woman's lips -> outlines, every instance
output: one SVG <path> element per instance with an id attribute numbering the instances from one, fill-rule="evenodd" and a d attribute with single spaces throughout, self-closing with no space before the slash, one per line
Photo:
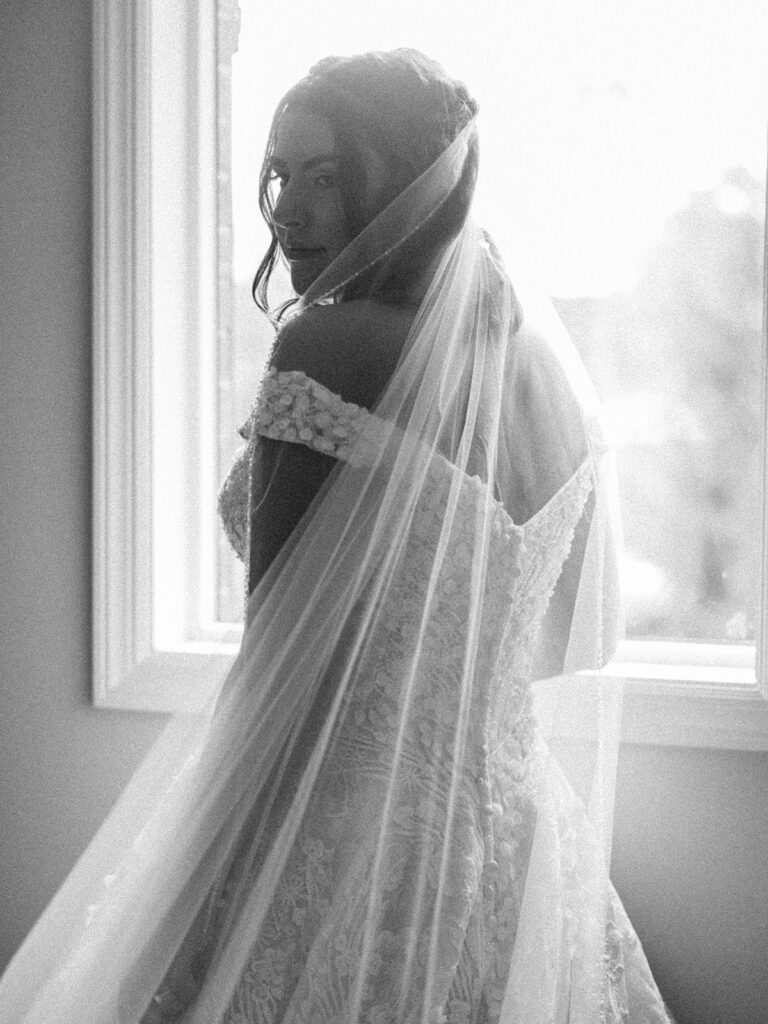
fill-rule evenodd
<path id="1" fill-rule="evenodd" d="M 283 246 L 282 249 L 284 254 L 289 261 L 296 262 L 316 258 L 324 254 L 325 249 L 321 247 Z"/>

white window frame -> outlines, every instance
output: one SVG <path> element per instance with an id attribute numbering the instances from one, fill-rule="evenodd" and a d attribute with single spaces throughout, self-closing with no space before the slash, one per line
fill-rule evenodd
<path id="1" fill-rule="evenodd" d="M 190 567 L 187 550 L 212 553 L 211 532 L 218 528 L 209 501 L 216 437 L 215 411 L 210 383 L 215 377 L 217 241 L 216 90 L 216 1 L 94 0 L 94 34 L 94 333 L 94 666 L 93 699 L 97 707 L 176 712 L 196 707 L 233 662 L 240 636 L 218 624 L 205 605 L 212 600 L 215 567 L 203 558 Z M 623 738 L 626 743 L 768 750 L 768 556 L 763 555 L 760 643 L 757 648 L 699 643 L 634 641 L 623 644 L 611 671 L 626 679 Z M 763 513 L 763 551 L 768 553 L 768 510 Z M 169 516 L 153 517 L 151 509 L 168 505 Z M 768 370 L 764 364 L 764 425 Z"/>
<path id="2" fill-rule="evenodd" d="M 233 661 L 239 636 L 215 621 L 213 605 L 215 510 L 209 496 L 215 492 L 216 409 L 210 382 L 216 377 L 218 196 L 216 96 L 217 92 L 217 0 L 162 0 L 95 0 L 93 7 L 94 182 L 93 231 L 94 474 L 93 479 L 93 698 L 98 707 L 177 712 L 198 706 Z M 186 553 L 191 550 L 202 553 L 192 567 Z M 169 514 L 152 515 L 157 507 Z"/>

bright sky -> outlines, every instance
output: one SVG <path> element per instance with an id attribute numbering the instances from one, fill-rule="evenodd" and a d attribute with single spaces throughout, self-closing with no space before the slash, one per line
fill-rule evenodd
<path id="1" fill-rule="evenodd" d="M 250 279 L 265 245 L 257 207 L 257 175 L 272 111 L 283 94 L 321 57 L 408 45 L 422 50 L 467 84 L 481 105 L 481 182 L 474 216 L 495 235 L 511 266 L 524 266 L 553 294 L 599 293 L 631 285 L 637 265 L 669 212 L 684 203 L 690 191 L 717 185 L 725 167 L 743 163 L 756 176 L 764 175 L 768 116 L 768 4 L 763 0 L 476 0 L 376 0 L 294 0 L 282 6 L 239 0 L 242 14 L 240 44 L 233 71 L 233 155 L 236 277 Z"/>

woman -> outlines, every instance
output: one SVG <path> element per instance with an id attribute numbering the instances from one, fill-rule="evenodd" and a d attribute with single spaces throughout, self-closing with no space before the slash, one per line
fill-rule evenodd
<path id="1" fill-rule="evenodd" d="M 261 205 L 274 237 L 255 282 L 263 306 L 277 253 L 287 261 L 298 300 L 280 313 L 272 364 L 244 433 L 249 442 L 224 485 L 220 507 L 228 533 L 249 568 L 247 628 L 238 660 L 208 714 L 171 725 L 9 972 L 0 1006 L 23 1021 L 348 1022 L 660 1022 L 669 1020 L 633 933 L 607 880 L 609 688 L 598 672 L 576 680 L 575 668 L 599 668 L 610 653 L 615 623 L 614 577 L 605 456 L 594 401 L 577 359 L 555 324 L 544 333 L 517 299 L 492 241 L 468 219 L 478 162 L 476 107 L 464 87 L 419 53 L 402 51 L 324 60 L 287 95 L 275 115 L 262 174 Z M 531 679 L 563 672 L 544 727 L 533 714 Z"/>

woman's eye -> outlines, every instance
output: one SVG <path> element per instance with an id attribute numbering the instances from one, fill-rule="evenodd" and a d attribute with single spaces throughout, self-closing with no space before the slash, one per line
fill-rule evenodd
<path id="1" fill-rule="evenodd" d="M 269 176 L 268 180 L 270 184 L 277 184 L 281 189 L 286 184 L 287 180 L 287 175 L 273 171 L 272 171 Z"/>
<path id="2" fill-rule="evenodd" d="M 338 183 L 337 175 L 328 173 L 326 174 L 318 175 L 315 179 L 315 184 L 321 188 L 334 188 Z"/>

